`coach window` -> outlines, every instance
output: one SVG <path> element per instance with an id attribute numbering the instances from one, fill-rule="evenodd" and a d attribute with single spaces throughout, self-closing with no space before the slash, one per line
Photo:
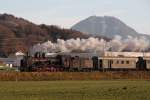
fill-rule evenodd
<path id="1" fill-rule="evenodd" d="M 127 59 L 126 64 L 129 64 L 129 61 Z"/>
<path id="2" fill-rule="evenodd" d="M 149 63 L 149 60 L 145 61 L 148 63 Z"/>
<path id="3" fill-rule="evenodd" d="M 121 61 L 121 64 L 124 64 L 124 61 Z"/>
<path id="4" fill-rule="evenodd" d="M 119 64 L 119 61 L 117 59 L 116 64 Z"/>

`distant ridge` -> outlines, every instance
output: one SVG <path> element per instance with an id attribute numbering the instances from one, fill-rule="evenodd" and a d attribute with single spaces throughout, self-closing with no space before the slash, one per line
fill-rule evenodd
<path id="1" fill-rule="evenodd" d="M 114 17 L 110 16 L 102 16 L 104 17 L 98 16 L 91 16 L 87 18 L 83 20 L 82 20 L 76 24 L 72 26 L 72 29 L 82 32 L 89 34 L 101 36 L 105 36 L 109 38 L 113 38 L 114 36 L 119 35 L 123 37 L 124 38 L 128 37 L 129 36 L 136 37 L 145 36 L 149 38 L 150 38 L 150 36 L 148 35 L 139 34 L 138 32 L 137 32 L 132 28 L 128 26 L 120 20 Z"/>

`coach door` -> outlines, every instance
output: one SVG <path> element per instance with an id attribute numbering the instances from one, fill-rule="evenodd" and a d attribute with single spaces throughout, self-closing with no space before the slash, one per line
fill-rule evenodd
<path id="1" fill-rule="evenodd" d="M 98 61 L 98 57 L 94 56 L 96 57 L 92 57 L 93 62 L 93 66 L 94 70 L 98 70 L 99 68 Z"/>
<path id="2" fill-rule="evenodd" d="M 103 69 L 103 62 L 101 58 L 99 61 L 99 68 L 100 70 Z"/>
<path id="3" fill-rule="evenodd" d="M 108 60 L 108 69 L 111 69 L 112 65 L 112 60 Z"/>

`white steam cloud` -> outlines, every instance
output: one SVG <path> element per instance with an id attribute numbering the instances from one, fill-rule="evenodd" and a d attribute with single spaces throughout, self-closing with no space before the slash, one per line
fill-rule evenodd
<path id="1" fill-rule="evenodd" d="M 52 41 L 48 41 L 44 43 L 35 45 L 31 48 L 31 52 L 33 53 L 38 52 L 47 52 L 45 53 L 52 52 L 71 52 L 75 51 L 90 52 L 101 52 L 105 50 L 106 51 L 138 51 L 145 51 L 149 50 L 150 44 L 150 42 L 146 39 L 144 37 L 138 38 L 134 38 L 130 36 L 127 37 L 129 38 L 123 39 L 119 36 L 115 36 L 115 38 L 109 41 L 108 42 L 103 39 L 100 39 L 91 37 L 87 39 L 82 39 L 76 38 L 78 39 L 72 39 L 66 40 L 66 41 L 61 39 L 57 39 L 57 42 L 55 43 L 50 42 Z"/>

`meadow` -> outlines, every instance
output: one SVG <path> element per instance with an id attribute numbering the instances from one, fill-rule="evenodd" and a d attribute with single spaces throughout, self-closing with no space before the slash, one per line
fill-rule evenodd
<path id="1" fill-rule="evenodd" d="M 62 81 L 1 81 L 0 84 L 0 100 L 150 100 L 150 81 L 142 80 L 111 80 L 87 81 L 64 81 L 60 80 Z"/>

